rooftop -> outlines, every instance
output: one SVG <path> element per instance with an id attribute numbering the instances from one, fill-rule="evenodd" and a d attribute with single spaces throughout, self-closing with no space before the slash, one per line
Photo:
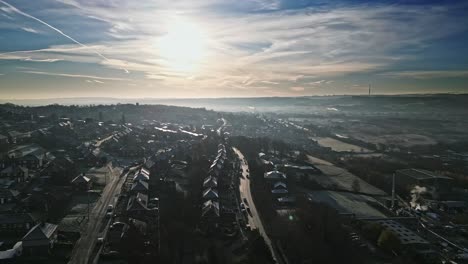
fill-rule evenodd
<path id="1" fill-rule="evenodd" d="M 398 236 L 400 240 L 403 245 L 412 244 L 427 244 L 428 242 L 409 229 L 405 227 L 399 223 L 393 220 L 378 220 L 377 222 L 381 224 L 384 228 L 389 230 L 393 232 Z"/>
<path id="2" fill-rule="evenodd" d="M 425 170 L 421 169 L 417 169 L 411 168 L 413 169 L 405 169 L 396 171 L 398 172 L 398 173 L 406 175 L 413 178 L 417 180 L 440 179 L 451 180 L 452 180 L 452 178 L 445 176 L 435 174 L 432 172 Z"/>

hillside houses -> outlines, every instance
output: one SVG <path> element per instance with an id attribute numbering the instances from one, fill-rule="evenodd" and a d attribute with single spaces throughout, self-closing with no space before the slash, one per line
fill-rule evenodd
<path id="1" fill-rule="evenodd" d="M 51 153 L 47 151 L 43 148 L 38 145 L 34 144 L 30 144 L 28 145 L 24 145 L 18 146 L 8 152 L 8 157 L 13 160 L 16 165 L 23 166 L 29 169 L 39 169 L 50 161 L 52 161 L 55 157 Z"/>
<path id="2" fill-rule="evenodd" d="M 225 145 L 219 143 L 217 154 L 215 158 L 210 166 L 208 173 L 203 182 L 202 203 L 201 225 L 206 232 L 212 232 L 218 227 L 220 219 L 220 196 L 219 191 L 221 190 L 224 191 L 223 188 L 220 188 L 223 182 L 223 171 L 226 160 L 227 155 Z"/>

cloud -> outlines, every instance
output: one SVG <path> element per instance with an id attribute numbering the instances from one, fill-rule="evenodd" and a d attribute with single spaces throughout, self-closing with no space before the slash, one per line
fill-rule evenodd
<path id="1" fill-rule="evenodd" d="M 53 30 L 75 43 L 83 47 L 87 47 L 88 46 L 78 41 L 65 33 L 59 29 L 36 17 L 24 12 L 20 10 L 14 6 L 2 0 L 0 0 L 0 2 L 8 7 L 7 12 L 13 11 L 13 12 L 29 18 L 34 20 L 44 25 Z M 95 50 L 93 52 L 100 57 L 107 61 L 109 60 L 108 58 L 99 52 Z M 129 73 L 127 69 L 123 68 L 123 70 L 127 73 Z"/>
<path id="2" fill-rule="evenodd" d="M 95 80 L 100 80 L 119 81 L 129 81 L 129 79 L 121 78 L 108 77 L 104 77 L 88 75 L 73 74 L 59 73 L 50 72 L 32 71 L 21 71 L 19 72 L 25 73 L 41 75 L 53 76 L 62 77 L 78 78 L 95 79 L 94 82 L 99 82 Z"/>
<path id="3" fill-rule="evenodd" d="M 292 87 L 290 87 L 290 89 L 291 91 L 300 92 L 305 90 L 304 87 L 296 86 Z"/>
<path id="4" fill-rule="evenodd" d="M 320 85 L 326 83 L 326 80 L 320 80 L 318 81 L 306 83 L 313 86 L 315 86 Z"/>
<path id="5" fill-rule="evenodd" d="M 445 70 L 441 71 L 408 71 L 390 72 L 381 74 L 381 75 L 396 78 L 403 78 L 424 79 L 443 78 L 464 77 L 468 77 L 468 70 Z"/>
<path id="6" fill-rule="evenodd" d="M 39 32 L 36 30 L 32 28 L 26 27 L 22 27 L 21 29 L 27 32 L 38 34 Z"/>
<path id="7" fill-rule="evenodd" d="M 4 54 L 0 54 L 0 59 L 37 60 L 60 60 L 97 65 L 96 69 L 127 69 L 134 74 L 128 77 L 149 85 L 156 81 L 159 89 L 174 92 L 187 90 L 220 95 L 233 91 L 243 93 L 258 92 L 266 95 L 292 93 L 292 87 L 305 87 L 328 88 L 333 79 L 359 73 L 385 72 L 395 68 L 395 64 L 417 59 L 418 51 L 424 50 L 438 39 L 458 34 L 468 28 L 468 24 L 452 18 L 451 13 L 456 6 L 448 5 L 443 8 L 421 5 L 348 4 L 299 9 L 282 9 L 282 2 L 273 0 L 253 0 L 240 3 L 236 0 L 173 1 L 167 0 L 141 1 L 127 1 L 121 0 L 109 1 L 59 0 L 68 6 L 53 11 L 65 16 L 72 13 L 87 22 L 98 20 L 101 27 L 105 23 L 104 31 L 85 46 L 80 46 L 73 44 L 52 46 L 48 48 Z M 169 62 L 156 44 L 169 31 L 171 22 L 181 17 L 203 30 L 204 54 L 198 63 L 199 67 L 193 72 L 185 72 L 174 67 L 168 67 Z M 93 56 L 95 50 L 104 50 L 109 59 Z M 417 75 L 406 73 L 393 73 L 405 77 Z M 411 49 L 412 53 L 402 53 L 401 49 Z M 438 25 L 438 31 L 433 31 L 433 25 Z M 17 11 L 5 6 L 11 13 Z M 149 89 L 144 92 L 153 92 L 157 89 Z M 190 40 L 185 44 L 190 48 Z M 342 89 L 350 88 L 343 84 Z"/>
<path id="8" fill-rule="evenodd" d="M 48 58 L 44 56 L 34 56 L 36 57 L 16 55 L 15 53 L 2 53 L 4 54 L 0 54 L 0 60 L 19 60 L 24 61 L 43 62 L 55 62 L 63 60 L 59 58 Z"/>
<path id="9" fill-rule="evenodd" d="M 271 81 L 263 80 L 261 81 L 260 82 L 262 83 L 274 85 L 278 85 L 280 83 Z"/>

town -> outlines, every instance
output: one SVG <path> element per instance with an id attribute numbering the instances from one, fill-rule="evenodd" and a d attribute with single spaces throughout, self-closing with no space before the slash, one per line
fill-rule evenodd
<path id="1" fill-rule="evenodd" d="M 347 115 L 340 115 L 338 106 L 323 107 L 324 111 L 310 114 L 275 112 L 226 112 L 196 108 L 135 104 L 65 106 L 59 105 L 28 107 L 11 104 L 0 105 L 0 262 L 15 263 L 279 263 L 468 263 L 467 163 L 468 151 L 460 133 L 456 142 L 440 143 L 437 134 L 430 138 L 416 132 L 391 136 L 396 116 L 388 112 L 365 116 L 348 108 Z M 399 114 L 398 129 L 420 125 Z M 380 131 L 384 120 L 388 136 L 376 136 L 372 129 Z M 447 128 L 443 133 L 456 133 Z"/>

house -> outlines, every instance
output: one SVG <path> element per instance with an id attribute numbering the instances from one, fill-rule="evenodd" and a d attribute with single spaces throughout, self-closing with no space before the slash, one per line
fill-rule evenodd
<path id="1" fill-rule="evenodd" d="M 27 142 L 30 138 L 31 136 L 29 132 L 24 133 L 16 131 L 12 131 L 8 132 L 8 139 L 11 145 L 12 144 L 21 144 Z"/>
<path id="2" fill-rule="evenodd" d="M 217 178 L 212 176 L 207 176 L 209 177 L 205 178 L 203 185 L 204 188 L 217 188 L 218 185 Z"/>
<path id="3" fill-rule="evenodd" d="M 50 176 L 55 184 L 68 184 L 73 178 L 77 173 L 76 165 L 74 161 L 68 157 L 64 156 L 59 156 L 50 162 L 46 164 L 42 170 L 40 171 L 40 175 L 45 176 Z"/>
<path id="4" fill-rule="evenodd" d="M 272 185 L 272 189 L 271 191 L 273 195 L 277 197 L 279 196 L 283 196 L 288 194 L 289 193 L 287 187 L 286 183 L 279 181 L 280 182 L 276 182 Z"/>
<path id="5" fill-rule="evenodd" d="M 18 195 L 19 197 L 19 192 L 15 190 L 7 189 L 2 188 L 1 190 L 0 188 L 0 205 L 5 204 L 12 203 L 17 200 Z"/>
<path id="6" fill-rule="evenodd" d="M 29 172 L 27 168 L 22 166 L 18 166 L 14 164 L 0 171 L 0 178 L 9 178 L 13 180 L 18 183 L 23 182 L 27 180 L 29 176 Z"/>
<path id="7" fill-rule="evenodd" d="M 142 181 L 149 181 L 149 178 L 150 172 L 144 168 L 142 168 L 134 174 L 133 182 Z"/>
<path id="8" fill-rule="evenodd" d="M 272 188 L 278 190 L 281 189 L 287 189 L 287 187 L 286 183 L 282 182 L 279 181 L 279 182 L 274 183 L 272 187 L 274 187 Z"/>
<path id="9" fill-rule="evenodd" d="M 264 179 L 269 180 L 276 181 L 281 180 L 285 180 L 287 178 L 285 174 L 279 171 L 269 171 L 264 174 Z"/>
<path id="10" fill-rule="evenodd" d="M 41 147 L 35 144 L 31 144 L 27 145 L 22 145 L 17 147 L 13 149 L 8 152 L 8 156 L 13 159 L 17 165 L 23 166 L 29 169 L 36 169 L 44 166 L 47 162 L 52 161 L 55 157 L 51 154 Z"/>
<path id="11" fill-rule="evenodd" d="M 31 228 L 31 230 L 22 238 L 23 248 L 23 254 L 34 256 L 48 254 L 51 248 L 53 248 L 54 244 L 57 239 L 57 225 L 49 223 L 40 223 Z"/>
<path id="12" fill-rule="evenodd" d="M 207 188 L 203 193 L 203 199 L 206 200 L 218 200 L 219 196 L 217 190 L 213 188 Z"/>
<path id="13" fill-rule="evenodd" d="M 77 190 L 81 190 L 86 191 L 92 188 L 92 183 L 91 179 L 82 174 L 73 179 L 71 182 L 71 183 Z"/>
<path id="14" fill-rule="evenodd" d="M 149 189 L 148 183 L 144 181 L 139 180 L 135 182 L 134 182 L 131 187 L 130 191 L 134 193 L 140 193 L 147 194 Z"/>
<path id="15" fill-rule="evenodd" d="M 17 214 L 15 213 L 13 214 L 0 214 L 0 233 L 7 233 L 20 234 L 22 235 L 26 233 L 35 223 L 35 221 L 31 215 L 26 213 L 21 213 Z"/>
<path id="16" fill-rule="evenodd" d="M 148 196 L 144 194 L 140 193 L 137 194 L 133 196 L 131 196 L 128 202 L 127 209 L 127 213 L 134 218 L 139 219 L 146 217 L 149 210 L 147 206 L 148 204 Z"/>
<path id="17" fill-rule="evenodd" d="M 216 218 L 220 216 L 219 202 L 210 200 L 208 200 L 203 204 L 202 213 L 202 218 Z"/>
<path id="18" fill-rule="evenodd" d="M 319 169 L 312 165 L 304 165 L 286 164 L 282 165 L 282 164 L 277 166 L 279 171 L 283 172 L 289 176 L 290 178 L 294 178 L 294 180 L 298 181 L 309 180 L 314 176 L 322 173 Z"/>
<path id="19" fill-rule="evenodd" d="M 95 148 L 95 149 L 88 151 L 85 155 L 85 159 L 88 165 L 91 166 L 97 166 L 106 164 L 110 159 L 110 156 L 100 148 Z"/>

